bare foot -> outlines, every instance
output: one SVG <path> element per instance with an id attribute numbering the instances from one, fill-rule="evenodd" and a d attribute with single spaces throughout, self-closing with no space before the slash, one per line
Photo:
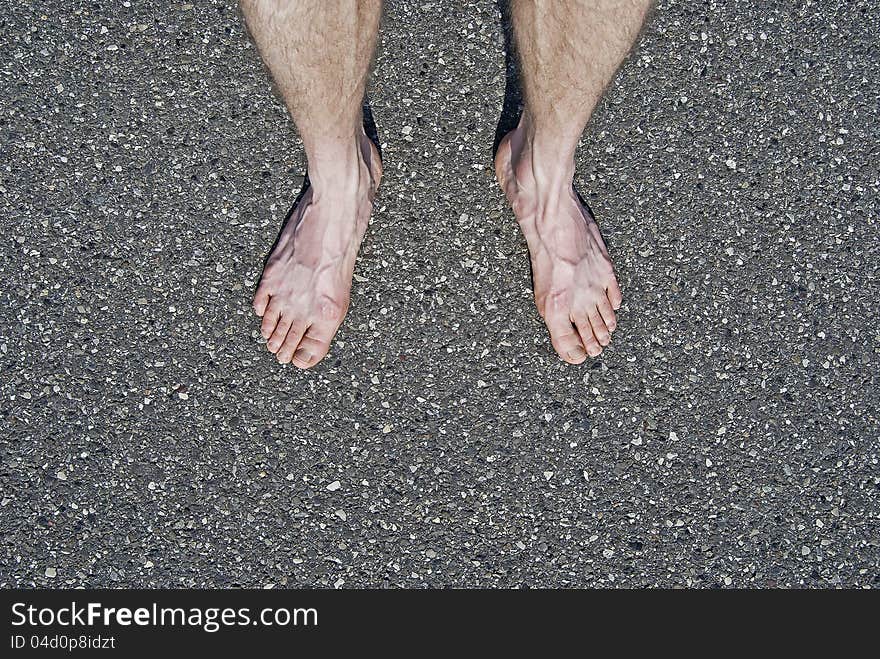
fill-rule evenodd
<path id="1" fill-rule="evenodd" d="M 368 224 L 373 200 L 381 175 L 380 155 L 368 137 L 358 136 L 359 144 L 350 148 L 352 158 L 329 158 L 333 171 L 309 172 L 312 185 L 304 195 L 284 229 L 266 265 L 253 301 L 254 311 L 262 317 L 261 334 L 268 340 L 267 347 L 281 364 L 291 362 L 302 369 L 314 366 L 327 354 L 330 344 L 348 309 L 352 277 L 357 253 Z"/>
<path id="2" fill-rule="evenodd" d="M 545 149 L 546 159 L 539 155 L 521 125 L 502 140 L 495 158 L 496 176 L 510 203 L 528 244 L 531 259 L 536 305 L 549 330 L 553 347 L 564 361 L 575 364 L 584 362 L 588 355 L 595 357 L 609 344 L 616 322 L 615 310 L 619 308 L 622 300 L 610 257 L 597 225 L 580 201 L 572 185 L 574 170 L 573 162 L 558 162 L 561 156 L 549 149 Z"/>

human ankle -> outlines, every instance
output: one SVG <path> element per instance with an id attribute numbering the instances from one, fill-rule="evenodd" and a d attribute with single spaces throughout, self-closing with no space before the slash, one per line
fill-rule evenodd
<path id="1" fill-rule="evenodd" d="M 566 191 L 572 184 L 575 171 L 575 166 L 573 157 L 560 156 L 558 152 L 543 152 L 539 150 L 528 150 L 523 152 L 515 167 L 515 174 L 518 180 L 522 182 L 526 178 L 534 185 L 539 195 L 552 194 Z"/>
<path id="2" fill-rule="evenodd" d="M 578 141 L 561 137 L 556 133 L 542 129 L 529 120 L 525 114 L 518 130 L 522 132 L 519 152 L 515 156 L 515 174 L 518 179 L 527 178 L 534 182 L 539 193 L 565 190 L 571 186 L 575 172 L 574 149 Z"/>
<path id="3" fill-rule="evenodd" d="M 356 137 L 342 140 L 323 141 L 307 149 L 308 171 L 309 181 L 316 195 L 326 192 L 355 192 L 364 182 L 364 178 L 370 175 L 363 158 L 361 140 Z"/>

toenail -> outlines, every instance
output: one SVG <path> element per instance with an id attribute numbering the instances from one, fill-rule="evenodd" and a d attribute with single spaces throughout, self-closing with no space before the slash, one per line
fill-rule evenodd
<path id="1" fill-rule="evenodd" d="M 582 359 L 585 355 L 585 351 L 581 348 L 576 348 L 571 350 L 567 353 L 567 357 L 572 360 L 578 360 Z"/>
<path id="2" fill-rule="evenodd" d="M 310 363 L 312 356 L 310 352 L 303 348 L 297 350 L 294 356 L 294 359 L 303 363 Z"/>

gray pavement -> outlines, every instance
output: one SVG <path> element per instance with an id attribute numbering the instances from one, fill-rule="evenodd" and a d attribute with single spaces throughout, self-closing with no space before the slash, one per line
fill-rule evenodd
<path id="1" fill-rule="evenodd" d="M 506 87 L 502 31 L 496 2 L 391 1 L 371 95 L 387 173 L 357 268 L 351 311 L 327 360 L 311 373 L 280 366 L 264 351 L 249 303 L 264 257 L 301 183 L 305 165 L 299 144 L 231 1 L 101 3 L 22 0 L 0 12 L 0 219 L 5 238 L 0 253 L 0 494 L 0 586 L 264 586 L 287 587 L 562 586 L 879 586 L 880 582 L 880 439 L 878 435 L 878 128 L 878 19 L 871 2 L 664 1 L 589 126 L 579 157 L 578 184 L 608 239 L 626 298 L 613 344 L 599 359 L 573 368 L 556 359 L 531 299 L 525 244 L 491 177 L 491 146 Z"/>

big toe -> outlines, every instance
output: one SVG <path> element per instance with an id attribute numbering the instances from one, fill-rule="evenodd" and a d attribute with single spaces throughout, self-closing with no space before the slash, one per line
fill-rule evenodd
<path id="1" fill-rule="evenodd" d="M 292 356 L 292 363 L 299 368 L 306 369 L 313 367 L 325 357 L 329 350 L 336 328 L 313 324 L 301 339 Z"/>
<path id="2" fill-rule="evenodd" d="M 551 337 L 551 342 L 558 355 L 565 361 L 572 364 L 580 364 L 586 360 L 588 353 L 575 326 L 567 316 L 547 317 L 547 324 Z"/>

